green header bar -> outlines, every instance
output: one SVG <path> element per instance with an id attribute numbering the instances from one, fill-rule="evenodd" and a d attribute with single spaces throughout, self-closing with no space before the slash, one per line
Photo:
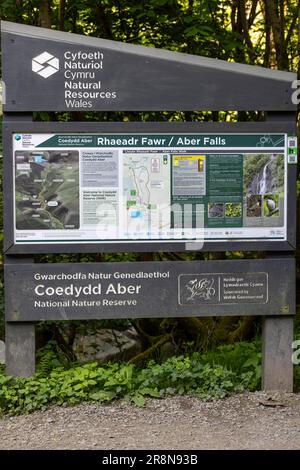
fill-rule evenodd
<path id="1" fill-rule="evenodd" d="M 282 148 L 285 144 L 285 134 L 95 134 L 58 134 L 41 143 L 36 147 L 95 147 L 99 148 L 106 147 L 134 148 L 143 147 L 170 148 L 203 147 L 211 148 L 216 147 L 249 147 L 253 148 L 276 147 Z"/>

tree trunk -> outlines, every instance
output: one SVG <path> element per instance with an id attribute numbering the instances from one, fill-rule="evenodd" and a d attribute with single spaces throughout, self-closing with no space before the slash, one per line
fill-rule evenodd
<path id="1" fill-rule="evenodd" d="M 64 31 L 65 27 L 64 23 L 65 21 L 65 16 L 66 4 L 66 0 L 60 0 L 59 9 L 59 30 Z"/>
<path id="2" fill-rule="evenodd" d="M 265 3 L 264 6 L 265 28 L 265 40 L 266 42 L 264 55 L 263 66 L 266 67 L 270 67 L 271 49 L 271 30 L 270 17 L 267 11 L 267 6 Z"/>
<path id="3" fill-rule="evenodd" d="M 108 17 L 105 7 L 102 3 L 102 2 L 98 0 L 98 2 L 90 2 L 95 5 L 93 7 L 95 10 L 95 17 L 100 30 L 101 37 L 104 39 L 108 39 L 113 40 L 114 38 L 110 22 L 110 20 Z"/>
<path id="4" fill-rule="evenodd" d="M 41 27 L 47 28 L 51 28 L 51 6 L 52 0 L 42 0 L 40 5 L 39 12 L 40 10 L 39 17 L 39 22 Z"/>
<path id="5" fill-rule="evenodd" d="M 284 18 L 281 18 L 275 0 L 265 0 L 266 6 L 266 12 L 269 16 L 268 20 L 271 26 L 273 37 L 275 49 L 276 56 L 276 60 L 278 68 L 284 70 L 288 70 L 289 66 L 287 50 L 286 51 L 284 36 L 285 23 Z M 282 16 L 284 14 L 284 10 L 281 5 Z"/>

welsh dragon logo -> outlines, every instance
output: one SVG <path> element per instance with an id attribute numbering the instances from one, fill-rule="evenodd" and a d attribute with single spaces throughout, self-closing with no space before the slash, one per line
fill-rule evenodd
<path id="1" fill-rule="evenodd" d="M 216 292 L 214 286 L 213 288 L 214 283 L 214 279 L 204 278 L 199 279 L 195 278 L 195 279 L 189 281 L 185 286 L 186 288 L 189 292 L 189 296 L 187 299 L 188 301 L 194 299 L 192 298 L 197 297 L 200 299 L 207 300 L 211 300 L 215 293 Z"/>

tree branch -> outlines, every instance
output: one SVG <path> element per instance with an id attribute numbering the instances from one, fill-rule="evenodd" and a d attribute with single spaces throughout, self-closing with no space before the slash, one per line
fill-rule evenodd
<path id="1" fill-rule="evenodd" d="M 255 52 L 250 36 L 248 27 L 248 23 L 246 15 L 246 1 L 244 0 L 240 0 L 239 5 L 240 19 L 241 17 L 241 23 L 243 30 L 243 35 L 247 46 L 249 51 L 250 62 L 253 63 L 255 62 Z"/>
<path id="2" fill-rule="evenodd" d="M 252 3 L 251 8 L 248 19 L 247 24 L 249 30 L 253 24 L 254 21 L 257 15 L 256 9 L 257 11 L 258 0 L 253 0 Z"/>
<path id="3" fill-rule="evenodd" d="M 278 68 L 288 70 L 288 58 L 286 50 L 282 41 L 282 34 L 284 34 L 284 31 L 282 31 L 281 22 L 278 11 L 277 6 L 274 0 L 265 0 L 266 7 L 266 11 L 269 17 L 269 21 L 272 29 L 274 43 L 276 55 L 277 64 Z"/>

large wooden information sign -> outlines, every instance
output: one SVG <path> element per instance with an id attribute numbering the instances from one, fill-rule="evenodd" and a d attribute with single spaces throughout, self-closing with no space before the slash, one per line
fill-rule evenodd
<path id="1" fill-rule="evenodd" d="M 2 22 L 2 65 L 5 93 L 4 118 L 5 279 L 7 370 L 10 375 L 33 375 L 35 365 L 34 340 L 35 322 L 42 320 L 59 320 L 182 316 L 260 315 L 264 317 L 263 346 L 263 388 L 268 389 L 292 390 L 292 354 L 293 316 L 295 312 L 295 264 L 293 255 L 296 243 L 295 224 L 297 141 L 295 130 L 295 107 L 291 99 L 294 74 L 92 38 L 10 23 Z M 31 112 L 36 111 L 105 111 L 153 110 L 222 110 L 265 111 L 265 121 L 229 123 L 203 122 L 178 123 L 156 122 L 33 122 Z M 260 259 L 215 261 L 41 264 L 34 262 L 32 255 L 41 253 L 232 251 L 264 251 Z"/>

